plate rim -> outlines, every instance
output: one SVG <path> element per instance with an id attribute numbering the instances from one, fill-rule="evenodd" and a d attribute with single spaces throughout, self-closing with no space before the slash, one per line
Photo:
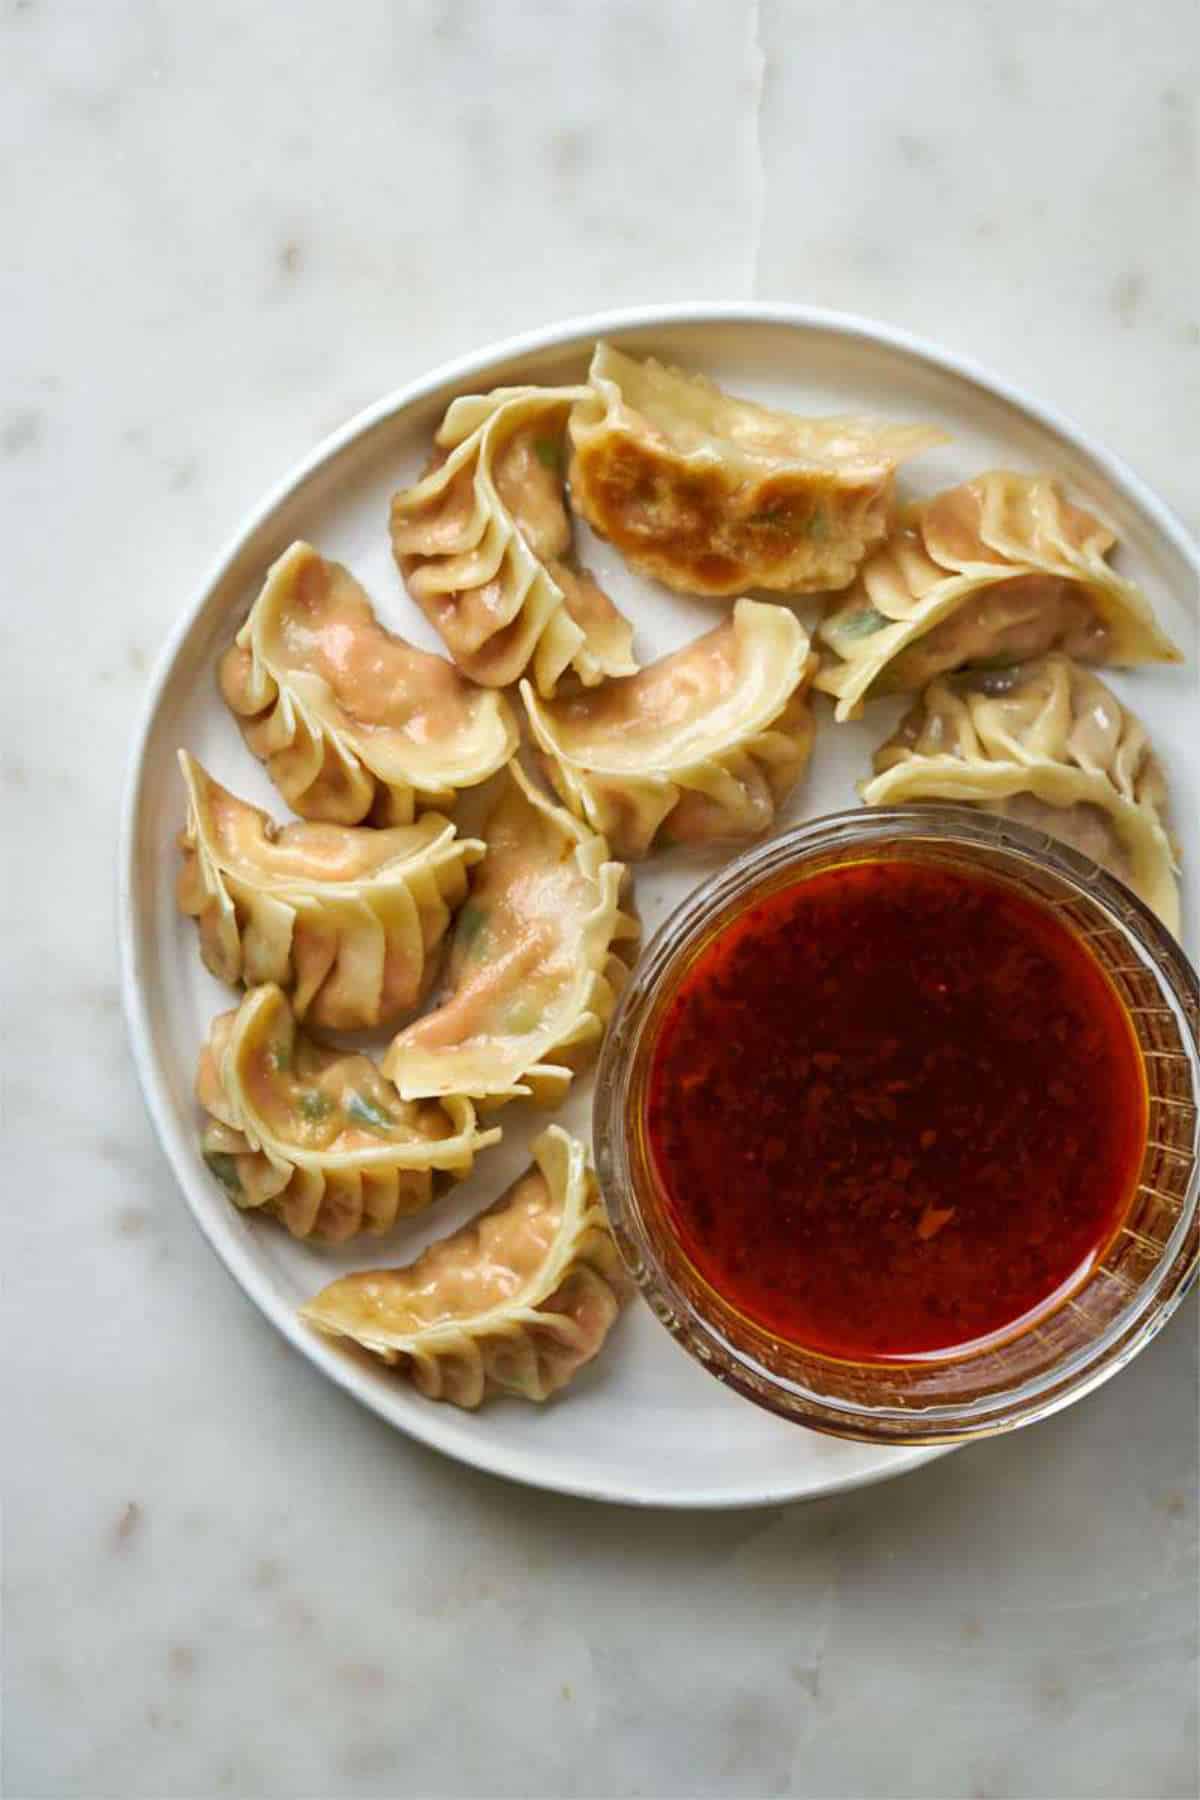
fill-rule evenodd
<path id="1" fill-rule="evenodd" d="M 134 722 L 121 799 L 118 840 L 116 914 L 122 1007 L 139 1087 L 162 1151 L 201 1235 L 243 1293 L 291 1346 L 333 1382 L 392 1428 L 461 1463 L 530 1487 L 597 1501 L 666 1510 L 733 1510 L 827 1497 L 895 1478 L 949 1453 L 956 1445 L 922 1446 L 895 1452 L 879 1467 L 804 1483 L 785 1480 L 754 1487 L 709 1486 L 671 1494 L 631 1488 L 625 1481 L 580 1480 L 521 1466 L 521 1454 L 495 1442 L 459 1443 L 436 1407 L 411 1422 L 394 1417 L 367 1371 L 309 1332 L 235 1241 L 217 1237 L 193 1194 L 192 1148 L 173 1116 L 156 1056 L 146 992 L 140 978 L 134 860 L 149 738 L 178 656 L 214 590 L 225 578 L 246 543 L 298 487 L 372 429 L 445 388 L 472 379 L 490 367 L 587 338 L 645 328 L 727 324 L 815 330 L 899 352 L 1000 399 L 1084 454 L 1116 488 L 1126 490 L 1200 583 L 1200 552 L 1179 516 L 1132 468 L 1071 419 L 970 358 L 888 323 L 841 310 L 766 300 L 709 301 L 624 307 L 577 315 L 506 337 L 450 359 L 380 397 L 324 437 L 284 474 L 240 520 L 203 573 L 160 647 Z"/>

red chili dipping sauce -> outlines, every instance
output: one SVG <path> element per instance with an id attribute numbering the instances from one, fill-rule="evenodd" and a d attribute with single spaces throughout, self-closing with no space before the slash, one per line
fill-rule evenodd
<path id="1" fill-rule="evenodd" d="M 737 917 L 692 964 L 668 1005 L 651 1054 L 646 1121 L 650 1149 L 670 1223 L 692 1265 L 731 1306 L 779 1339 L 842 1359 L 873 1361 L 950 1353 L 1017 1324 L 1072 1288 L 1120 1226 L 1138 1177 L 1146 1134 L 1145 1084 L 1135 1039 L 1117 994 L 1086 948 L 1051 912 L 995 880 L 919 861 L 878 860 L 834 868 L 768 895 Z"/>

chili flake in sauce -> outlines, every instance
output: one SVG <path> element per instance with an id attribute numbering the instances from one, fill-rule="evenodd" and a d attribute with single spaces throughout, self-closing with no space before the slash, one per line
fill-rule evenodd
<path id="1" fill-rule="evenodd" d="M 1117 994 L 1084 944 L 1050 911 L 993 879 L 919 861 L 878 860 L 825 871 L 754 902 L 696 959 L 670 1001 L 652 1053 L 645 1126 L 672 1229 L 698 1272 L 738 1311 L 785 1341 L 845 1359 L 880 1360 L 950 1352 L 1022 1321 L 1080 1279 L 1119 1228 L 1138 1176 L 1146 1133 L 1145 1087 L 1137 1045 Z"/>

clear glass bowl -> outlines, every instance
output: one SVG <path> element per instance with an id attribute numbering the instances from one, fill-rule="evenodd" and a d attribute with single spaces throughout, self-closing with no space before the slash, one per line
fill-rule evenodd
<path id="1" fill-rule="evenodd" d="M 608 1032 L 600 1064 L 594 1110 L 594 1146 L 598 1173 L 622 1255 L 658 1319 L 712 1375 L 760 1405 L 799 1423 L 829 1433 L 874 1442 L 945 1444 L 1010 1429 L 1054 1412 L 1111 1377 L 1157 1333 L 1194 1283 L 1197 1269 L 1200 1180 L 1200 988 L 1195 971 L 1171 935 L 1139 900 L 1087 858 L 1036 830 L 964 806 L 858 809 L 816 820 L 756 847 L 697 889 L 661 926 L 637 965 Z M 745 908 L 775 889 L 863 856 L 920 860 L 986 873 L 1052 908 L 1086 943 L 1124 1000 L 1141 1052 L 1148 1093 L 1147 1141 L 1139 1182 L 1124 1224 L 1101 1261 L 1054 1311 L 1000 1342 L 947 1357 L 913 1362 L 863 1363 L 838 1360 L 778 1340 L 731 1307 L 695 1270 L 674 1238 L 653 1176 L 643 1122 L 652 1050 L 665 1007 L 695 956 Z"/>

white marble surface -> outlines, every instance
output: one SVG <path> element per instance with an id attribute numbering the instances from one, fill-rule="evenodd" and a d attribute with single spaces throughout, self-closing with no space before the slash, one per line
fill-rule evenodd
<path id="1" fill-rule="evenodd" d="M 290 1354 L 208 1255 L 157 1154 L 125 1052 L 113 957 L 112 844 L 127 734 L 150 661 L 201 572 L 244 511 L 320 435 L 405 375 L 512 329 L 617 302 L 756 295 L 835 304 L 910 326 L 1021 380 L 1122 450 L 1195 525 L 1198 519 L 1195 103 L 1199 26 L 1192 0 L 1123 7 L 1104 0 L 859 0 L 441 4 L 3 0 L 0 124 L 10 199 L 3 257 L 4 825 L 6 1207 L 4 1330 L 4 1793 L 25 1797 L 498 1795 L 1107 1796 L 1160 1800 L 1195 1794 L 1196 1341 L 1194 1307 L 1124 1377 L 1058 1420 L 844 1500 L 728 1516 L 647 1516 L 523 1492 L 455 1467 L 385 1431 Z"/>

